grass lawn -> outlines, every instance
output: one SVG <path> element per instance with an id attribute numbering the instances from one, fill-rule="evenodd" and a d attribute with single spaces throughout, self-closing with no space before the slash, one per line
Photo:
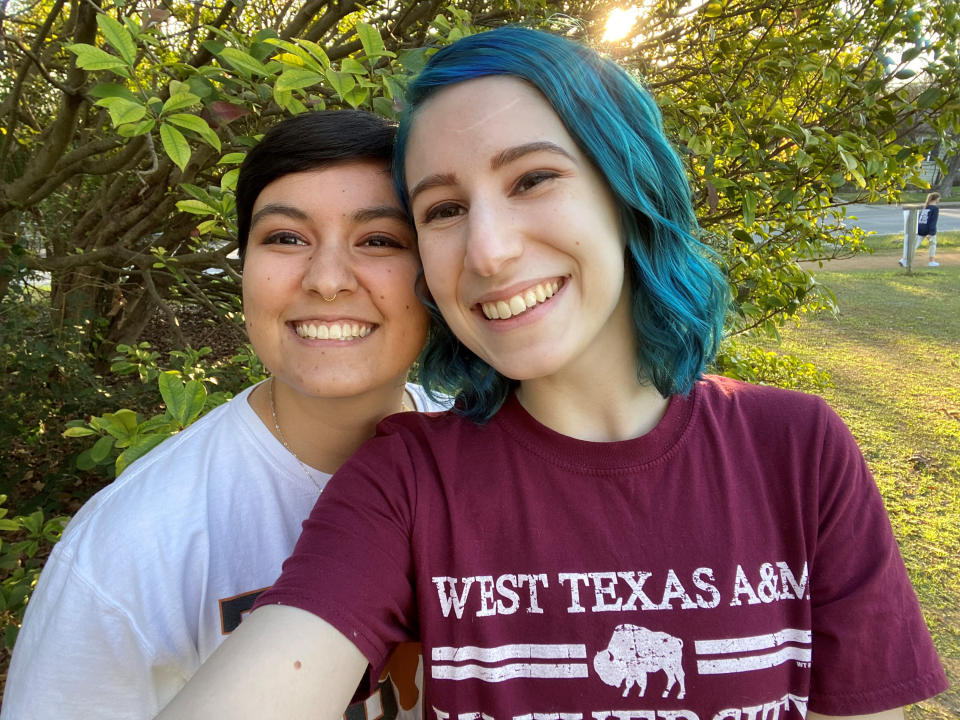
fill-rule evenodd
<path id="1" fill-rule="evenodd" d="M 884 497 L 901 550 L 952 686 L 945 694 L 909 709 L 908 718 L 946 720 L 960 717 L 960 267 L 955 262 L 932 270 L 926 267 L 926 245 L 917 254 L 925 261 L 910 274 L 896 265 L 901 249 L 898 237 L 874 236 L 869 242 L 879 256 L 890 256 L 883 269 L 856 269 L 857 260 L 832 262 L 815 271 L 819 280 L 835 292 L 841 313 L 807 318 L 798 325 L 784 328 L 781 349 L 830 373 L 835 387 L 820 392 L 845 420 L 856 437 Z M 960 233 L 941 233 L 938 247 L 953 254 L 960 246 Z M 775 347 L 756 341 L 767 349 Z"/>

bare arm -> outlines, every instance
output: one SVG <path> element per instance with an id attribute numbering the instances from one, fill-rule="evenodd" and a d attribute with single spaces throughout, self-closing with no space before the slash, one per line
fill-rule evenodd
<path id="1" fill-rule="evenodd" d="M 903 708 L 897 708 L 878 713 L 862 715 L 848 716 L 833 716 L 823 715 L 813 712 L 807 713 L 807 720 L 903 720 L 904 716 L 903 712 Z"/>
<path id="2" fill-rule="evenodd" d="M 207 661 L 171 703 L 157 716 L 157 720 L 205 720 L 224 716 L 236 720 L 276 718 L 286 720 L 306 719 L 337 720 L 342 716 L 367 666 L 367 660 L 351 641 L 325 621 L 303 610 L 285 606 L 265 606 L 251 614 Z"/>

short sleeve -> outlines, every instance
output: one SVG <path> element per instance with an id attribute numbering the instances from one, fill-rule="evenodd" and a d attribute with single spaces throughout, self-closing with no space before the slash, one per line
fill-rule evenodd
<path id="1" fill-rule="evenodd" d="M 77 574 L 71 560 L 55 548 L 46 565 L 30 602 L 14 652 L 3 699 L 2 717 L 20 720 L 55 718 L 74 720 L 88 719 L 95 708 L 98 718 L 122 720 L 153 717 L 187 681 L 177 668 L 160 660 L 157 651 L 147 646 L 130 617 L 120 608 L 104 599 L 91 584 Z"/>
<path id="2" fill-rule="evenodd" d="M 395 644 L 418 637 L 413 586 L 411 538 L 416 500 L 415 474 L 405 444 L 398 435 L 381 435 L 367 442 L 331 479 L 304 525 L 300 538 L 277 583 L 259 598 L 256 607 L 269 604 L 292 605 L 321 617 L 354 642 L 372 665 L 371 678 L 378 678 Z"/>
<path id="3" fill-rule="evenodd" d="M 811 590 L 813 637 L 810 709 L 825 714 L 844 715 L 875 712 L 916 702 L 945 690 L 947 683 L 902 560 L 881 496 L 851 433 L 837 416 L 824 407 L 829 416 L 824 426 L 819 474 L 819 509 L 817 541 L 811 568 Z"/>

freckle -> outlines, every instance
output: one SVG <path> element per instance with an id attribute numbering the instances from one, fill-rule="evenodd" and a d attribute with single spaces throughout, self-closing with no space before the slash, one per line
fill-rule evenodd
<path id="1" fill-rule="evenodd" d="M 380 295 L 380 299 L 382 300 L 386 298 L 385 297 L 384 295 Z"/>
<path id="2" fill-rule="evenodd" d="M 578 247 L 580 245 L 580 241 L 575 241 L 575 243 Z"/>
<path id="3" fill-rule="evenodd" d="M 410 309 L 410 306 L 409 305 L 405 305 L 405 309 L 408 310 Z"/>
<path id="4" fill-rule="evenodd" d="M 293 665 L 293 666 L 295 670 L 299 670 L 302 666 L 302 665 L 301 661 L 297 660 L 296 660 Z"/>

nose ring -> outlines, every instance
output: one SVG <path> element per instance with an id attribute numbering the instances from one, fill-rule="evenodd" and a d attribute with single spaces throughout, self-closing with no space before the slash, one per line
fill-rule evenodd
<path id="1" fill-rule="evenodd" d="M 333 297 L 329 298 L 326 297 L 321 294 L 322 299 L 326 302 L 333 302 L 336 298 L 338 294 L 338 292 L 336 292 Z"/>

